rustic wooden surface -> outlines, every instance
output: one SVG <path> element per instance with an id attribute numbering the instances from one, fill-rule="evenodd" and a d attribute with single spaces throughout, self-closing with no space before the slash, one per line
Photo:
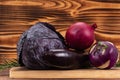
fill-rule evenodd
<path id="1" fill-rule="evenodd" d="M 68 27 L 71 24 L 79 21 L 83 21 L 89 23 L 89 24 L 96 23 L 97 23 L 98 27 L 96 30 L 96 39 L 99 40 L 109 40 L 113 42 L 119 47 L 120 43 L 120 0 L 0 0 L 0 63 L 4 61 L 5 58 L 9 59 L 14 58 L 16 58 L 16 44 L 20 35 L 32 25 L 36 23 L 37 22 L 41 21 L 50 23 L 55 26 L 57 30 L 61 32 L 63 35 L 64 36 L 65 35 L 65 31 Z"/>
<path id="2" fill-rule="evenodd" d="M 106 78 L 104 79 L 109 78 L 120 78 L 120 68 L 114 68 L 110 70 L 105 70 L 91 69 L 87 69 L 71 70 L 30 70 L 24 67 L 14 67 L 10 69 L 9 76 L 11 78 L 84 78 L 82 79 L 87 78 L 95 78 L 93 79 L 100 78 Z"/>
<path id="3" fill-rule="evenodd" d="M 43 78 L 34 79 L 36 78 L 32 79 L 34 78 L 21 79 L 23 78 L 9 78 L 9 69 L 4 69 L 6 70 L 0 71 L 0 80 L 120 80 L 120 78 L 113 78 L 115 79 L 108 78 L 104 79 L 106 78 L 99 78 L 101 79 L 95 78 L 97 79 L 90 78 L 92 79 L 88 78 L 90 79 L 86 78 L 82 79 L 84 78 L 75 78 L 77 79 L 73 78 L 75 79 L 71 78 L 65 78 L 67 79 L 63 78 L 62 79 L 58 78 L 53 78 L 55 79 L 51 78 L 45 78 L 47 79 Z M 110 76 L 111 76 L 111 75 L 110 74 Z"/>

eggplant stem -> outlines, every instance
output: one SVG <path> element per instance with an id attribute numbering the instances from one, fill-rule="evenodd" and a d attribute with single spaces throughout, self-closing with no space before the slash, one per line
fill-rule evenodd
<path id="1" fill-rule="evenodd" d="M 98 46 L 101 46 L 103 44 L 100 42 L 98 42 Z"/>
<path id="2" fill-rule="evenodd" d="M 106 45 L 104 45 L 104 49 L 105 49 L 109 46 Z"/>
<path id="3" fill-rule="evenodd" d="M 104 44 L 103 44 L 100 42 L 98 42 L 98 46 L 102 46 L 103 49 L 106 49 L 108 46 Z"/>

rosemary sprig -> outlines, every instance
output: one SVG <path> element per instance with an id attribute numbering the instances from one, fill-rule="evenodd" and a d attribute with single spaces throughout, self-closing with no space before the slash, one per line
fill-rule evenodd
<path id="1" fill-rule="evenodd" d="M 120 67 L 120 61 L 118 61 L 116 65 L 116 67 Z"/>
<path id="2" fill-rule="evenodd" d="M 4 60 L 6 61 L 2 64 L 0 64 L 0 71 L 5 69 L 8 68 L 19 66 L 19 65 L 16 59 L 12 59 L 14 60 Z"/>

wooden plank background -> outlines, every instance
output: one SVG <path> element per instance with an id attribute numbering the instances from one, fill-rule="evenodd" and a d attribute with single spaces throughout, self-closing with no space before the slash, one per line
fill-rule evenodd
<path id="1" fill-rule="evenodd" d="M 71 24 L 79 21 L 83 21 L 89 23 L 89 24 L 96 23 L 97 23 L 98 27 L 95 32 L 97 41 L 98 40 L 108 40 L 114 42 L 120 50 L 119 44 L 120 46 L 120 0 L 0 0 L 0 63 L 4 61 L 5 58 L 9 59 L 16 58 L 16 44 L 18 40 L 20 35 L 32 25 L 39 21 L 43 22 L 47 22 L 50 23 L 55 26 L 57 30 L 61 32 L 63 35 L 64 36 L 65 35 L 65 31 L 68 27 Z"/>

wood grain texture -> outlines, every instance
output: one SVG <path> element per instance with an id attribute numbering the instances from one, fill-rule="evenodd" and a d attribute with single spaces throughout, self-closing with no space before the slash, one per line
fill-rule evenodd
<path id="1" fill-rule="evenodd" d="M 21 78 L 10 78 L 9 75 L 9 70 L 11 69 L 6 69 L 0 72 L 0 79 L 3 80 L 120 80 L 119 78 L 112 78 L 114 79 L 106 78 L 98 78 L 100 79 L 96 78 L 92 79 L 91 77 L 91 79 L 85 78 L 25 78 L 27 79 Z"/>
<path id="2" fill-rule="evenodd" d="M 57 30 L 61 32 L 63 35 L 64 36 L 65 35 L 65 31 L 69 26 L 71 24 L 79 21 L 83 21 L 88 23 L 90 23 L 88 24 L 97 23 L 98 27 L 96 30 L 96 39 L 99 40 L 109 40 L 115 43 L 120 50 L 120 47 L 120 4 L 120 0 L 0 0 L 0 57 L 4 54 L 7 58 L 7 54 L 10 55 L 16 55 L 16 44 L 21 34 L 31 26 L 37 22 L 46 22 L 50 23 L 55 26 Z M 12 56 L 10 57 L 13 58 Z M 13 57 L 16 58 L 15 56 Z"/>
<path id="3" fill-rule="evenodd" d="M 109 70 L 105 70 L 91 69 L 86 69 L 72 70 L 30 70 L 23 67 L 13 67 L 10 71 L 10 78 L 88 78 L 86 79 L 95 78 L 104 78 L 102 79 L 107 78 L 113 78 L 111 79 L 116 78 L 120 78 L 120 68 L 116 68 Z M 110 76 L 111 75 L 113 76 Z"/>

